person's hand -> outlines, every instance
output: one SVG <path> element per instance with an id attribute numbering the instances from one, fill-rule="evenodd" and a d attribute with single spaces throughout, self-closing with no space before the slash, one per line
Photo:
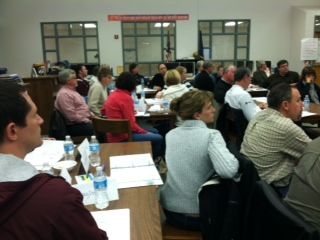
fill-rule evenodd
<path id="1" fill-rule="evenodd" d="M 155 97 L 156 98 L 160 99 L 163 98 L 163 92 L 161 91 L 157 93 Z"/>
<path id="2" fill-rule="evenodd" d="M 268 108 L 268 104 L 266 103 L 261 103 L 257 106 L 261 107 L 259 108 L 263 110 L 267 108 Z"/>

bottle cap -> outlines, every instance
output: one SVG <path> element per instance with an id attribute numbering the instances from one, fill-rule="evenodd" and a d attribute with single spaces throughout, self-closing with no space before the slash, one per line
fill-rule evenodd
<path id="1" fill-rule="evenodd" d="M 91 136 L 91 140 L 94 139 L 96 139 L 96 137 L 97 136 L 93 135 Z"/>

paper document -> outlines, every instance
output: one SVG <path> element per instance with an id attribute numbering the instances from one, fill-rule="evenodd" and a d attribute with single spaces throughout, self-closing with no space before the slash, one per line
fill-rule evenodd
<path id="1" fill-rule="evenodd" d="M 307 111 L 303 111 L 302 113 L 302 117 L 308 117 L 309 116 L 316 115 L 316 113 L 309 112 Z"/>
<path id="2" fill-rule="evenodd" d="M 50 166 L 52 166 L 62 159 L 64 155 L 64 146 L 63 148 L 64 141 L 48 140 L 43 140 L 43 144 L 39 147 L 35 149 L 31 152 L 26 155 L 24 160 L 32 164 L 37 170 L 41 170 L 44 162 L 48 162 Z"/>
<path id="3" fill-rule="evenodd" d="M 147 105 L 161 105 L 163 103 L 163 99 L 151 98 L 146 98 L 145 101 Z"/>
<path id="4" fill-rule="evenodd" d="M 85 172 L 87 173 L 89 169 L 90 162 L 89 158 L 90 152 L 89 147 L 89 143 L 87 138 L 86 137 L 78 147 L 78 150 L 81 156 L 81 161 L 83 165 Z"/>
<path id="5" fill-rule="evenodd" d="M 95 196 L 93 184 L 93 181 L 89 181 L 89 182 L 82 183 L 73 185 L 72 186 L 77 189 L 82 193 L 83 197 L 83 204 L 86 205 L 90 205 L 95 203 Z M 109 202 L 110 201 L 118 200 L 119 198 L 117 184 L 116 180 L 108 177 L 107 180 L 107 190 Z"/>
<path id="6" fill-rule="evenodd" d="M 128 209 L 119 209 L 115 210 L 97 211 L 91 212 L 91 213 L 97 224 L 99 228 L 107 232 L 108 238 L 110 240 L 130 240 L 130 210 Z"/>
<path id="7" fill-rule="evenodd" d="M 117 156 L 110 157 L 110 161 L 111 177 L 117 181 L 117 185 L 119 189 L 124 188 L 143 186 L 156 185 L 162 185 L 163 183 L 158 171 L 155 166 L 152 158 L 150 154 L 135 154 L 131 155 L 127 155 Z"/>
<path id="8" fill-rule="evenodd" d="M 262 103 L 267 103 L 267 97 L 253 97 L 252 99 L 257 102 Z"/>

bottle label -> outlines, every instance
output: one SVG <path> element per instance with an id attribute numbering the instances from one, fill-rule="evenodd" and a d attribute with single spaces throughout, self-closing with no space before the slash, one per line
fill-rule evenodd
<path id="1" fill-rule="evenodd" d="M 90 151 L 96 153 L 100 152 L 100 145 L 98 144 L 90 144 L 89 147 Z"/>
<path id="2" fill-rule="evenodd" d="M 65 144 L 64 147 L 64 151 L 67 153 L 72 153 L 74 149 L 74 148 L 73 144 Z"/>
<path id="3" fill-rule="evenodd" d="M 106 179 L 102 181 L 94 181 L 94 189 L 99 190 L 108 188 L 107 187 L 107 181 Z"/>

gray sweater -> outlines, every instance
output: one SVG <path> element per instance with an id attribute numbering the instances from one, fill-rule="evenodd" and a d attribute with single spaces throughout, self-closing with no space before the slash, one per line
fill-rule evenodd
<path id="1" fill-rule="evenodd" d="M 185 120 L 182 125 L 170 131 L 166 137 L 166 159 L 168 170 L 167 178 L 166 182 L 160 191 L 160 200 L 163 207 L 170 211 L 181 213 L 199 214 L 198 197 L 198 190 L 203 183 L 215 172 L 223 178 L 231 178 L 237 173 L 239 164 L 237 159 L 229 152 L 223 139 L 219 131 L 212 129 L 208 129 L 205 123 L 199 120 Z"/>

